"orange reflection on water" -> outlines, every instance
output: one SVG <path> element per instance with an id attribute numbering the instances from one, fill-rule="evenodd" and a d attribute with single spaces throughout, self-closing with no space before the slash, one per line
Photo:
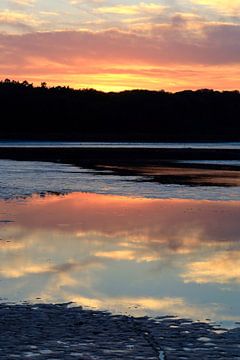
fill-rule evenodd
<path id="1" fill-rule="evenodd" d="M 240 209 L 238 201 L 212 201 L 200 200 L 131 198 L 118 196 L 81 193 L 75 193 L 65 196 L 49 196 L 42 198 L 37 196 L 27 199 L 24 203 L 14 201 L 0 202 L 1 209 L 8 214 L 13 214 L 13 219 L 18 225 L 28 229 L 53 229 L 63 232 L 73 232 L 80 237 L 87 233 L 97 233 L 106 236 L 119 236 L 140 244 L 144 241 L 154 244 L 163 243 L 175 251 L 197 246 L 204 242 L 210 246 L 216 243 L 235 241 L 239 240 L 240 227 L 239 223 Z M 124 245 L 128 246 L 128 242 Z"/>
<path id="2" fill-rule="evenodd" d="M 75 193 L 65 196 L 50 195 L 43 198 L 34 196 L 25 200 L 0 202 L 2 220 L 14 220 L 10 223 L 0 222 L 0 276 L 7 281 L 18 279 L 17 287 L 28 292 L 28 297 L 39 296 L 48 301 L 74 301 L 102 306 L 108 302 L 113 308 L 114 303 L 119 309 L 125 302 L 134 306 L 135 302 L 152 311 L 168 310 L 172 312 L 174 307 L 184 314 L 200 313 L 196 306 L 188 306 L 191 302 L 191 297 L 188 293 L 188 284 L 220 284 L 237 285 L 240 281 L 240 264 L 239 260 L 240 248 L 240 207 L 238 201 L 215 201 L 197 200 L 132 198 L 117 196 L 80 193 Z M 7 296 L 16 290 L 16 283 L 9 282 L 6 288 Z M 175 296 L 166 293 L 172 280 Z M 26 283 L 31 285 L 26 290 Z"/>

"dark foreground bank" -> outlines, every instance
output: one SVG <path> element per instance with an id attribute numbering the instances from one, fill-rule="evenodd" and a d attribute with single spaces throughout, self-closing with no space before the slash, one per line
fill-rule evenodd
<path id="1" fill-rule="evenodd" d="M 157 164 L 161 161 L 190 160 L 240 160 L 240 149 L 216 149 L 212 148 L 208 149 L 195 148 L 144 148 L 146 149 L 138 148 L 80 148 L 42 147 L 29 147 L 24 148 L 18 147 L 0 147 L 0 159 L 27 160 L 39 161 L 62 162 L 71 163 L 77 165 L 85 165 L 85 166 L 104 163 L 105 164 L 127 164 L 132 163 L 144 165 L 145 164 Z"/>
<path id="2" fill-rule="evenodd" d="M 193 322 L 187 319 L 180 319 L 169 317 L 164 317 L 153 320 L 146 317 L 136 318 L 119 315 L 114 316 L 109 313 L 91 310 L 84 310 L 79 307 L 70 307 L 66 304 L 56 305 L 39 304 L 35 305 L 14 305 L 0 304 L 0 342 L 1 360 L 16 359 L 46 359 L 50 360 L 65 359 L 93 360 L 134 359 L 150 360 L 201 359 L 239 359 L 240 355 L 240 328 L 225 330 L 216 326 L 200 322 Z"/>

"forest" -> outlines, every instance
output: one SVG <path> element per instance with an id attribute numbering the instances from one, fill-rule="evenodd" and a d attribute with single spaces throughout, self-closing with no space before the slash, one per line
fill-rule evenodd
<path id="1" fill-rule="evenodd" d="M 216 91 L 209 89 L 202 89 L 195 91 L 189 90 L 173 93 L 163 91 L 133 90 L 116 93 L 112 92 L 107 93 L 91 89 L 83 89 L 77 90 L 67 87 L 50 87 L 44 82 L 39 86 L 34 86 L 26 81 L 20 82 L 7 79 L 0 82 L 0 106 L 1 110 L 0 125 L 0 139 L 7 139 L 67 140 L 108 141 L 240 141 L 240 94 L 239 90 L 231 91 Z"/>

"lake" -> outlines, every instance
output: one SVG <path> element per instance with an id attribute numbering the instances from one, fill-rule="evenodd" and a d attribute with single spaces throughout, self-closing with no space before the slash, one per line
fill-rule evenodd
<path id="1" fill-rule="evenodd" d="M 0 140 L 0 147 L 39 147 L 48 147 L 53 148 L 57 147 L 64 148 L 148 148 L 152 149 L 167 148 L 179 149 L 183 148 L 204 149 L 204 148 L 211 149 L 240 149 L 240 142 L 180 142 L 182 143 L 176 142 L 87 142 L 65 141 L 36 141 L 4 140 Z"/>
<path id="2" fill-rule="evenodd" d="M 154 174 L 148 169 L 139 174 L 123 174 L 107 169 L 87 169 L 68 164 L 28 161 L 0 160 L 0 264 L 1 298 L 3 302 L 65 302 L 72 301 L 85 307 L 138 316 L 174 315 L 199 320 L 210 319 L 229 327 L 236 326 L 240 319 L 239 306 L 240 280 L 240 198 L 239 163 L 235 159 L 234 168 L 225 171 L 213 170 L 190 167 L 187 174 L 183 168 L 154 168 Z M 179 172 L 192 181 L 179 181 Z M 230 165 L 220 160 L 217 164 Z"/>

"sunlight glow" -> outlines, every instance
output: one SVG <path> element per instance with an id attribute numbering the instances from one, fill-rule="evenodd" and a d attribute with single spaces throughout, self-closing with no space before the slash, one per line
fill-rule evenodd
<path id="1" fill-rule="evenodd" d="M 187 89 L 209 88 L 223 90 L 239 89 L 240 71 L 239 61 L 240 13 L 240 4 L 238 0 L 187 0 L 181 3 L 160 1 L 137 1 L 127 0 L 118 4 L 111 0 L 102 1 L 66 0 L 46 4 L 32 0 L 2 0 L 0 6 L 0 69 L 1 79 L 8 78 L 21 81 L 26 80 L 36 85 L 44 81 L 50 85 L 70 86 L 74 88 L 92 88 L 105 91 L 117 91 L 137 89 L 177 91 Z"/>

